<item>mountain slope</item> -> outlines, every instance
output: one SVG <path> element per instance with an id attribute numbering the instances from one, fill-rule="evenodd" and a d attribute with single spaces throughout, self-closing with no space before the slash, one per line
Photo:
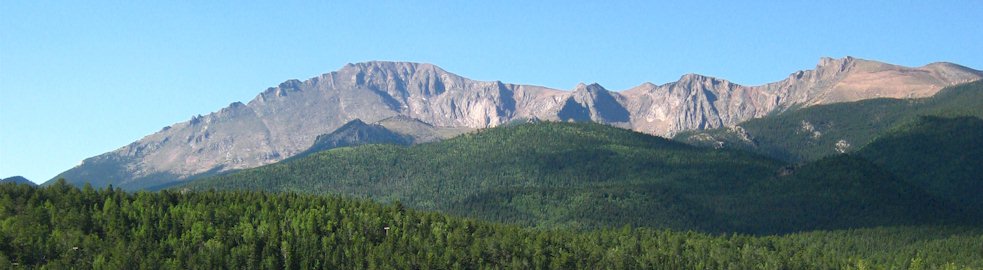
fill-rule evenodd
<path id="1" fill-rule="evenodd" d="M 674 139 L 695 145 L 739 149 L 755 152 L 791 162 L 802 162 L 846 152 L 852 152 L 862 148 L 880 135 L 899 125 L 915 120 L 922 115 L 955 116 L 973 116 L 983 118 L 983 80 L 945 88 L 933 97 L 920 99 L 875 99 L 856 102 L 821 105 L 747 121 L 734 127 L 680 133 Z"/>
<path id="2" fill-rule="evenodd" d="M 977 215 L 963 212 L 964 207 L 952 205 L 926 191 L 922 186 L 904 181 L 890 172 L 858 156 L 838 155 L 802 165 L 780 175 L 755 182 L 749 190 L 728 196 L 730 201 L 721 212 L 732 216 L 731 220 L 754 231 L 781 232 L 790 230 L 807 231 L 819 229 L 871 227 L 889 225 L 903 225 L 940 223 L 973 223 L 979 220 Z"/>
<path id="3" fill-rule="evenodd" d="M 353 146 L 367 144 L 385 144 L 408 145 L 414 140 L 410 137 L 393 132 L 378 124 L 367 124 L 358 119 L 355 119 L 339 128 L 331 133 L 319 136 L 315 140 L 314 144 L 305 151 L 294 157 L 302 157 L 317 152 L 340 147 Z"/>
<path id="4" fill-rule="evenodd" d="M 885 225 L 933 223 L 942 220 L 962 220 L 960 213 L 943 205 L 918 187 L 899 181 L 892 175 L 867 162 L 849 157 L 807 166 L 783 176 L 783 163 L 740 152 L 696 148 L 657 137 L 597 124 L 547 123 L 503 126 L 435 143 L 405 147 L 390 145 L 369 145 L 325 151 L 300 159 L 193 182 L 186 186 L 193 189 L 236 189 L 333 194 L 369 198 L 381 201 L 400 201 L 415 208 L 430 209 L 461 215 L 546 228 L 562 227 L 589 228 L 629 225 L 720 232 L 779 233 L 810 229 L 835 229 Z"/>
<path id="5" fill-rule="evenodd" d="M 33 182 L 21 176 L 11 176 L 13 177 L 3 178 L 5 179 L 0 179 L 0 184 L 10 183 L 19 184 L 26 184 L 31 186 L 35 186 L 37 185 Z"/>
<path id="6" fill-rule="evenodd" d="M 346 65 L 339 70 L 303 81 L 290 80 L 268 89 L 246 104 L 236 102 L 218 112 L 194 117 L 188 122 L 178 123 L 114 151 L 84 160 L 82 164 L 57 176 L 77 184 L 90 181 L 97 187 L 112 184 L 128 189 L 139 189 L 182 181 L 204 174 L 254 167 L 279 161 L 305 151 L 319 135 L 327 134 L 356 118 L 371 123 L 396 116 L 406 116 L 440 128 L 484 128 L 497 126 L 516 119 L 595 121 L 657 135 L 671 135 L 684 130 L 712 128 L 733 125 L 745 120 L 792 108 L 839 101 L 884 96 L 919 96 L 933 93 L 943 86 L 981 78 L 981 72 L 951 64 L 935 64 L 919 68 L 907 68 L 847 57 L 843 59 L 823 59 L 815 70 L 799 72 L 782 81 L 761 86 L 747 87 L 700 75 L 686 75 L 677 82 L 657 86 L 649 83 L 619 93 L 609 91 L 598 85 L 581 85 L 569 92 L 542 87 L 470 80 L 429 64 L 390 62 L 371 62 Z M 908 85 L 895 91 L 881 90 L 828 99 L 823 94 L 856 90 L 867 80 Z"/>
<path id="7" fill-rule="evenodd" d="M 420 143 L 433 142 L 453 137 L 474 130 L 473 128 L 463 127 L 437 127 L 417 119 L 401 115 L 398 115 L 375 122 L 380 125 L 391 131 L 411 138 L 413 143 Z"/>
<path id="8" fill-rule="evenodd" d="M 849 57 L 838 59 L 822 58 L 815 69 L 795 72 L 783 80 L 758 86 L 744 86 L 720 79 L 694 74 L 683 75 L 677 82 L 657 86 L 649 83 L 621 92 L 627 101 L 626 105 L 632 116 L 632 128 L 647 133 L 666 136 L 672 136 L 681 131 L 726 127 L 735 125 L 741 122 L 779 112 L 818 105 L 855 101 L 874 98 L 915 98 L 931 96 L 944 87 L 973 81 L 983 78 L 983 72 L 949 63 L 933 63 L 916 69 Z"/>
<path id="9" fill-rule="evenodd" d="M 300 158 L 318 152 L 336 148 L 370 144 L 381 144 L 406 145 L 431 142 L 449 138 L 470 131 L 468 128 L 439 128 L 405 116 L 394 116 L 369 125 L 359 119 L 353 120 L 332 132 L 328 134 L 321 135 L 316 138 L 314 144 L 306 150 L 289 158 L 293 159 Z"/>
<path id="10" fill-rule="evenodd" d="M 917 121 L 898 128 L 887 134 L 860 150 L 858 154 L 914 184 L 925 187 L 926 190 L 942 198 L 950 198 L 949 202 L 975 211 L 983 216 L 983 180 L 983 120 L 975 117 L 941 118 L 935 117 L 922 117 Z"/>
<path id="11" fill-rule="evenodd" d="M 270 165 L 229 175 L 195 181 L 189 186 L 196 189 L 227 188 L 325 193 L 374 198 L 383 201 L 399 200 L 413 207 L 438 210 L 544 227 L 556 226 L 595 227 L 605 224 L 663 225 L 678 228 L 693 228 L 715 218 L 706 211 L 689 211 L 700 207 L 674 193 L 679 190 L 726 190 L 742 184 L 741 179 L 759 178 L 772 173 L 780 164 L 740 153 L 699 149 L 660 138 L 597 124 L 538 123 L 506 126 L 464 135 L 436 143 L 416 145 L 409 148 L 391 145 L 369 145 L 325 151 L 294 161 Z M 706 179 L 698 184 L 690 184 L 690 179 Z"/>

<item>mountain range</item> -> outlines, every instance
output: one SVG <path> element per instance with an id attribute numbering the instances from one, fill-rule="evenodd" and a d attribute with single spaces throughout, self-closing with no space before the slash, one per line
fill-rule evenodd
<path id="1" fill-rule="evenodd" d="M 216 112 L 172 125 L 116 150 L 84 160 L 81 164 L 55 177 L 77 184 L 88 182 L 97 187 L 110 184 L 127 189 L 159 188 L 196 177 L 271 164 L 305 152 L 317 143 L 334 140 L 335 147 L 346 139 L 331 139 L 331 133 L 356 119 L 360 122 L 402 127 L 402 131 L 390 129 L 411 143 L 437 140 L 472 130 L 493 127 L 521 120 L 591 121 L 667 137 L 683 131 L 728 127 L 755 118 L 817 105 L 877 98 L 916 98 L 932 96 L 942 88 L 983 78 L 983 72 L 950 63 L 935 63 L 915 68 L 905 67 L 849 57 L 838 59 L 822 58 L 815 69 L 795 72 L 783 80 L 758 86 L 744 86 L 721 79 L 693 74 L 684 75 L 678 81 L 659 85 L 647 83 L 622 91 L 610 91 L 597 84 L 579 84 L 571 92 L 537 86 L 469 80 L 430 64 L 395 62 L 371 62 L 346 65 L 339 70 L 303 81 L 290 80 L 265 90 L 247 104 L 236 102 Z"/>
<path id="2" fill-rule="evenodd" d="M 698 146 L 717 148 L 738 149 L 757 153 L 785 161 L 795 163 L 812 161 L 831 155 L 856 151 L 892 129 L 923 116 L 957 117 L 968 116 L 983 118 L 983 80 L 945 88 L 929 98 L 903 99 L 882 98 L 815 106 L 750 120 L 729 127 L 681 132 L 674 137 L 675 140 Z"/>

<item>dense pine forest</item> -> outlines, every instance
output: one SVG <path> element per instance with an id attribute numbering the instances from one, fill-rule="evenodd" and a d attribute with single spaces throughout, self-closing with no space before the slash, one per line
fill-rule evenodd
<path id="1" fill-rule="evenodd" d="M 413 208 L 439 211 L 456 215 L 547 229 L 559 228 L 590 229 L 616 227 L 624 225 L 722 233 L 735 232 L 766 234 L 879 226 L 947 224 L 979 224 L 981 213 L 963 203 L 950 203 L 953 192 L 938 192 L 926 183 L 881 167 L 869 160 L 880 161 L 878 151 L 868 151 L 866 155 L 835 155 L 807 164 L 795 165 L 740 151 L 699 148 L 653 136 L 599 124 L 543 122 L 494 128 L 440 142 L 407 147 L 392 145 L 369 145 L 325 151 L 300 159 L 193 182 L 185 187 L 194 190 L 258 190 L 339 195 L 371 199 L 382 202 L 400 201 Z M 930 156 L 940 162 L 935 175 L 947 181 L 980 182 L 962 167 L 944 166 L 983 161 L 983 156 L 934 155 L 928 152 L 891 152 L 892 159 L 916 162 Z M 958 134 L 962 130 L 975 128 L 979 119 L 974 120 L 937 120 L 949 124 L 926 128 L 940 130 L 939 135 Z M 963 141 L 938 138 L 933 143 L 956 143 L 945 147 L 980 148 L 978 144 L 963 145 Z"/>
<path id="2" fill-rule="evenodd" d="M 89 269 L 542 269 L 978 269 L 983 267 L 983 229 L 947 226 L 889 227 L 835 231 L 823 231 L 759 237 L 737 234 L 718 234 L 624 227 L 590 231 L 544 230 L 492 223 L 409 209 L 397 202 L 386 204 L 342 197 L 238 191 L 127 193 L 117 189 L 77 188 L 62 182 L 40 188 L 13 184 L 0 184 L 0 268 Z"/>
<path id="3" fill-rule="evenodd" d="M 0 184 L 0 268 L 46 269 L 500 269 L 983 269 L 983 132 L 981 82 L 948 88 L 933 98 L 916 100 L 873 100 L 813 107 L 743 123 L 747 138 L 731 129 L 685 134 L 677 139 L 709 147 L 716 141 L 688 141 L 693 138 L 723 139 L 727 148 L 701 147 L 595 123 L 515 123 L 469 133 L 448 140 L 412 145 L 373 144 L 313 151 L 283 162 L 197 180 L 156 192 L 127 193 L 119 189 L 72 186 L 63 180 L 40 187 L 10 183 Z M 858 143 L 838 148 L 842 137 Z"/>
<path id="4" fill-rule="evenodd" d="M 699 221 L 714 219 L 704 211 L 692 211 L 688 199 L 673 193 L 680 190 L 730 190 L 740 186 L 741 181 L 719 181 L 725 179 L 753 179 L 772 174 L 781 166 L 778 162 L 735 151 L 719 151 L 699 148 L 636 132 L 593 123 L 534 123 L 495 128 L 439 142 L 406 147 L 394 145 L 369 145 L 323 151 L 307 157 L 229 175 L 195 181 L 186 187 L 201 190 L 213 188 L 330 194 L 370 198 L 385 202 L 398 200 L 414 208 L 440 210 L 456 214 L 545 228 L 562 227 L 590 228 L 631 224 L 636 226 L 653 225 L 680 229 L 702 226 Z"/>
<path id="5" fill-rule="evenodd" d="M 948 203 L 983 212 L 983 200 L 980 195 L 983 190 L 983 119 L 971 117 L 941 118 L 937 117 L 921 117 L 916 121 L 897 127 L 862 149 L 858 154 L 880 167 L 885 168 L 908 179 L 913 184 L 924 187 L 929 192 L 940 198 L 948 198 Z"/>

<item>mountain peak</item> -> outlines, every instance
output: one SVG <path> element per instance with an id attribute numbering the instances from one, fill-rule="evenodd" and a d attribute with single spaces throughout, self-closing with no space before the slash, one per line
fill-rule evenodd
<path id="1" fill-rule="evenodd" d="M 714 78 L 709 76 L 693 73 L 689 73 L 681 76 L 679 80 L 682 81 L 687 81 L 706 80 L 711 80 L 716 78 Z"/>
<path id="2" fill-rule="evenodd" d="M 360 119 L 356 118 L 356 119 L 350 121 L 338 128 L 338 130 L 341 130 L 351 128 L 365 126 L 369 125 Z"/>
<path id="3" fill-rule="evenodd" d="M 851 56 L 846 56 L 842 58 L 825 57 L 821 57 L 819 61 L 818 66 L 825 66 L 842 63 L 851 62 L 858 59 Z"/>
<path id="4" fill-rule="evenodd" d="M 27 184 L 32 186 L 36 186 L 36 184 L 29 180 L 21 176 L 13 176 L 6 178 L 0 179 L 0 184 L 7 183 L 23 184 Z"/>
<path id="5" fill-rule="evenodd" d="M 851 56 L 847 56 L 843 58 L 821 57 L 817 65 L 817 69 L 821 69 L 833 67 L 840 69 L 845 69 L 845 67 L 852 63 L 855 59 Z"/>
<path id="6" fill-rule="evenodd" d="M 372 70 L 399 71 L 412 72 L 418 70 L 427 70 L 445 72 L 444 70 L 437 66 L 429 63 L 406 62 L 392 61 L 366 61 L 368 62 L 350 63 L 345 65 L 341 70 L 343 71 L 347 70 L 354 71 L 374 71 Z"/>
<path id="7" fill-rule="evenodd" d="M 868 72 L 873 72 L 887 70 L 895 70 L 908 69 L 905 67 L 899 66 L 876 61 L 863 59 L 850 56 L 847 56 L 843 58 L 838 58 L 822 57 L 817 65 L 816 70 L 825 70 L 837 72 L 844 72 L 848 70 L 860 70 Z"/>
<path id="8" fill-rule="evenodd" d="M 347 65 L 338 71 L 331 73 L 344 84 L 354 86 L 360 86 L 383 91 L 396 96 L 403 96 L 398 92 L 417 91 L 430 95 L 435 95 L 441 93 L 448 87 L 453 87 L 467 79 L 446 71 L 435 65 L 427 63 L 374 61 Z"/>
<path id="9" fill-rule="evenodd" d="M 482 128 L 493 127 L 515 119 L 530 118 L 558 121 L 596 121 L 658 135 L 670 135 L 680 131 L 728 126 L 781 109 L 878 97 L 917 97 L 932 94 L 942 87 L 982 77 L 963 72 L 949 72 L 949 65 L 937 64 L 939 70 L 911 69 L 848 57 L 839 59 L 823 58 L 820 64 L 828 67 L 814 71 L 804 71 L 783 81 L 757 87 L 745 87 L 724 80 L 697 74 L 685 74 L 679 81 L 661 85 L 645 84 L 625 92 L 612 92 L 595 83 L 581 83 L 570 92 L 535 86 L 473 80 L 459 76 L 427 63 L 375 61 L 348 64 L 338 70 L 305 80 L 288 80 L 263 92 L 247 104 L 235 103 L 220 111 L 179 124 L 116 150 L 59 175 L 77 182 L 89 179 L 124 179 L 113 183 L 131 189 L 147 187 L 169 181 L 182 181 L 201 173 L 254 167 L 278 161 L 303 151 L 321 135 L 328 134 L 348 124 L 346 129 L 375 126 L 380 120 L 399 115 L 417 119 L 420 123 L 392 118 L 385 123 L 401 131 L 416 134 L 434 134 L 433 128 Z M 339 141 L 361 141 L 365 138 L 384 138 L 385 132 L 364 131 L 335 134 Z"/>
<path id="10" fill-rule="evenodd" d="M 558 113 L 559 118 L 564 121 L 596 121 L 604 123 L 626 123 L 630 120 L 629 113 L 611 92 L 596 83 L 586 84 L 580 82 L 571 95 Z"/>
<path id="11" fill-rule="evenodd" d="M 585 91 L 590 92 L 594 92 L 602 90 L 607 91 L 604 87 L 597 83 L 596 82 L 588 84 L 581 82 L 575 87 L 574 92 L 580 92 Z"/>
<path id="12" fill-rule="evenodd" d="M 352 120 L 330 133 L 317 136 L 312 146 L 305 151 L 297 155 L 295 158 L 305 156 L 315 152 L 332 149 L 340 147 L 353 146 L 365 144 L 387 144 L 408 145 L 412 143 L 412 139 L 408 137 L 394 132 L 378 124 L 368 124 L 357 118 Z"/>
<path id="13" fill-rule="evenodd" d="M 710 85 L 717 84 L 722 82 L 728 84 L 730 83 L 725 80 L 713 77 L 694 73 L 690 73 L 682 76 L 680 78 L 676 83 L 677 84 L 687 85 L 698 84 Z"/>
<path id="14" fill-rule="evenodd" d="M 983 71 L 977 70 L 964 66 L 953 63 L 947 62 L 934 62 L 921 67 L 921 69 L 932 70 L 938 72 L 964 75 L 968 74 L 980 76 L 983 76 Z"/>

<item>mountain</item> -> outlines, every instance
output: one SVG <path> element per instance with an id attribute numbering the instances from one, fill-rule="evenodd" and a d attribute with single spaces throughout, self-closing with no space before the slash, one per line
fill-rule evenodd
<path id="1" fill-rule="evenodd" d="M 432 142 L 450 138 L 464 133 L 474 131 L 474 128 L 464 127 L 437 127 L 414 118 L 402 115 L 397 115 L 375 122 L 379 125 L 391 131 L 411 139 L 413 144 Z"/>
<path id="2" fill-rule="evenodd" d="M 916 185 L 923 186 L 929 192 L 941 198 L 950 198 L 949 203 L 964 206 L 975 211 L 983 216 L 983 200 L 980 196 L 983 192 L 983 137 L 983 119 L 972 117 L 943 118 L 937 117 L 921 117 L 916 121 L 897 128 L 884 135 L 856 153 L 861 156 Z"/>
<path id="3" fill-rule="evenodd" d="M 793 231 L 872 227 L 890 225 L 908 225 L 942 223 L 955 223 L 974 224 L 982 220 L 980 215 L 966 211 L 967 205 L 948 204 L 945 197 L 938 197 L 925 190 L 923 186 L 908 182 L 890 172 L 861 157 L 850 155 L 837 155 L 795 167 L 786 167 L 778 176 L 755 180 L 747 190 L 715 196 L 728 202 L 719 212 L 729 217 L 739 231 L 779 233 Z"/>
<path id="4" fill-rule="evenodd" d="M 33 182 L 21 176 L 11 176 L 13 177 L 3 178 L 5 179 L 0 179 L 0 184 L 10 183 L 19 184 L 26 184 L 31 186 L 35 186 L 37 185 Z"/>
<path id="5" fill-rule="evenodd" d="M 434 143 L 411 146 L 373 145 L 328 150 L 298 159 L 191 182 L 184 187 L 198 190 L 235 189 L 327 194 L 369 198 L 380 201 L 399 201 L 411 207 L 543 228 L 599 228 L 626 225 L 720 232 L 779 233 L 816 229 L 833 229 L 896 225 L 928 224 L 942 221 L 963 222 L 974 217 L 930 194 L 921 187 L 898 179 L 895 175 L 859 157 L 840 156 L 799 167 L 791 167 L 770 159 L 738 151 L 697 148 L 653 136 L 599 124 L 546 122 L 500 126 Z"/>
<path id="6" fill-rule="evenodd" d="M 440 128 L 406 116 L 397 115 L 369 124 L 357 119 L 351 121 L 340 127 L 331 133 L 320 135 L 316 138 L 314 144 L 306 150 L 285 160 L 300 158 L 318 152 L 338 148 L 369 144 L 380 144 L 405 145 L 433 142 L 459 135 L 472 130 L 468 128 Z"/>
<path id="7" fill-rule="evenodd" d="M 295 156 L 296 157 L 305 156 L 317 152 L 334 148 L 367 144 L 386 144 L 409 145 L 414 140 L 410 137 L 393 132 L 381 125 L 377 124 L 367 124 L 358 119 L 355 119 L 330 133 L 316 137 L 314 144 L 307 150 Z"/>
<path id="8" fill-rule="evenodd" d="M 747 120 L 789 110 L 817 105 L 877 98 L 915 98 L 931 96 L 944 87 L 977 80 L 983 77 L 983 72 L 949 63 L 935 63 L 916 68 L 910 68 L 850 57 L 840 59 L 822 58 L 814 70 L 799 71 L 780 81 L 759 86 L 742 86 L 725 80 L 694 74 L 685 75 L 676 82 L 657 86 L 649 83 L 621 92 L 627 101 L 626 105 L 632 116 L 632 129 L 656 135 L 671 136 L 681 131 L 733 126 Z"/>
<path id="9" fill-rule="evenodd" d="M 580 85 L 570 92 L 535 86 L 469 80 L 430 64 L 394 62 L 371 62 L 346 65 L 339 70 L 303 81 L 290 80 L 264 91 L 247 104 L 235 102 L 217 112 L 172 125 L 117 150 L 84 160 L 82 164 L 55 177 L 74 183 L 92 182 L 97 187 L 111 184 L 128 189 L 154 188 L 204 175 L 254 167 L 279 161 L 305 151 L 319 135 L 327 134 L 356 118 L 371 123 L 396 116 L 408 117 L 439 128 L 485 128 L 497 126 L 518 119 L 534 119 L 564 121 L 594 121 L 658 135 L 669 136 L 684 130 L 713 128 L 733 125 L 749 119 L 780 111 L 826 103 L 877 97 L 917 97 L 930 95 L 945 86 L 981 78 L 981 72 L 952 64 L 942 63 L 910 68 L 848 57 L 841 59 L 822 59 L 815 70 L 796 72 L 784 80 L 760 86 L 748 87 L 701 75 L 685 75 L 679 81 L 661 85 L 648 83 L 620 92 L 612 92 L 596 84 Z"/>
<path id="10" fill-rule="evenodd" d="M 731 177 L 760 178 L 775 172 L 782 165 L 768 159 L 756 158 L 739 152 L 702 149 L 631 131 L 598 124 L 536 123 L 508 125 L 467 134 L 438 142 L 407 147 L 392 145 L 367 145 L 323 151 L 307 157 L 216 177 L 192 181 L 187 187 L 194 189 L 234 189 L 308 192 L 365 197 L 383 201 L 399 201 L 413 207 L 543 227 L 599 227 L 610 224 L 660 225 L 676 228 L 693 228 L 717 220 L 705 211 L 690 211 L 699 207 L 680 196 L 679 187 L 689 191 L 709 189 L 724 190 L 732 188 Z M 708 179 L 698 184 L 689 183 L 686 179 Z"/>
<path id="11" fill-rule="evenodd" d="M 699 146 L 747 150 L 791 162 L 801 162 L 815 160 L 828 156 L 855 151 L 862 148 L 877 137 L 900 125 L 915 121 L 921 116 L 971 116 L 983 118 L 983 80 L 974 82 L 948 87 L 931 97 L 915 99 L 891 99 L 885 98 L 815 106 L 788 112 L 750 120 L 734 126 L 707 130 L 682 132 L 675 137 L 676 140 Z"/>

